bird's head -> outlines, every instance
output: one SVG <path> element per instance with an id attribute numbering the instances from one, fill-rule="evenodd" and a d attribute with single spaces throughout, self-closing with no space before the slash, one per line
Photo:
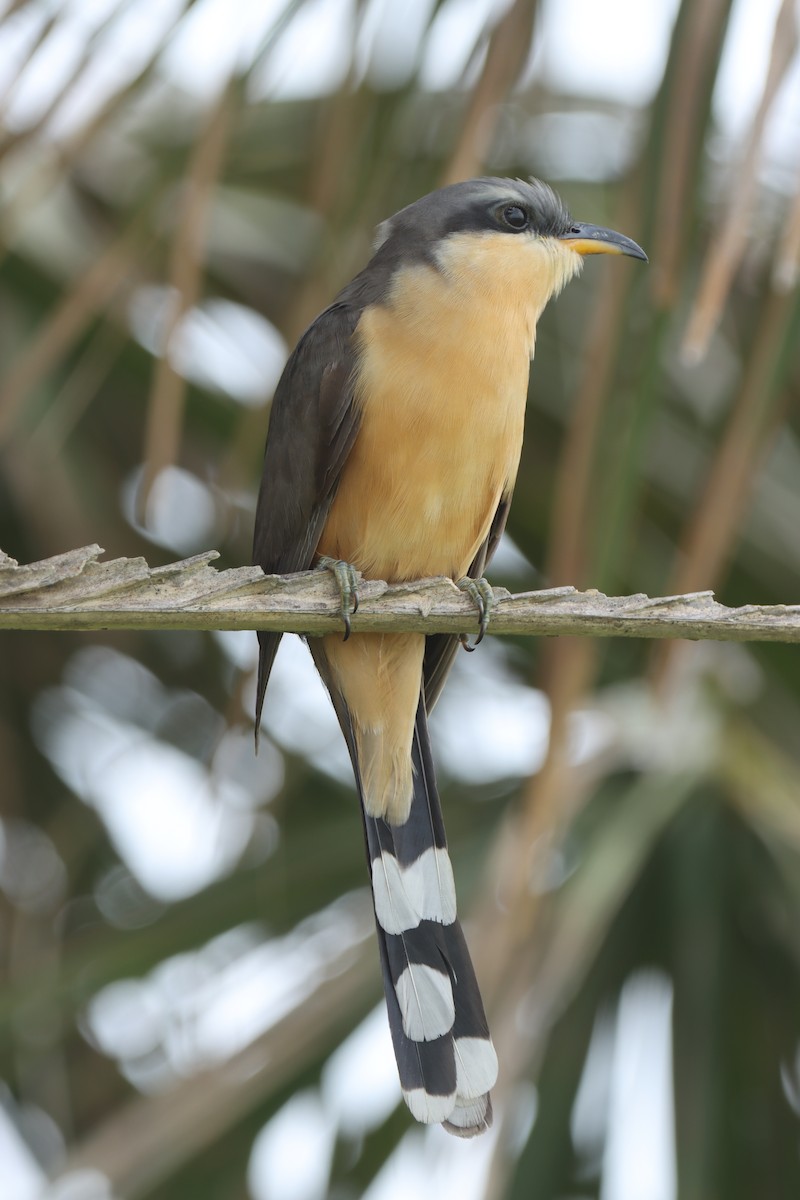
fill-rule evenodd
<path id="1" fill-rule="evenodd" d="M 622 254 L 648 261 L 645 252 L 631 239 L 610 229 L 573 220 L 561 199 L 549 186 L 537 180 L 524 181 L 486 177 L 449 185 L 410 204 L 380 225 L 374 247 L 375 261 L 379 259 L 392 269 L 426 262 L 447 274 L 456 285 L 481 290 L 508 287 L 528 296 L 539 311 L 582 267 L 584 257 L 590 254 Z"/>

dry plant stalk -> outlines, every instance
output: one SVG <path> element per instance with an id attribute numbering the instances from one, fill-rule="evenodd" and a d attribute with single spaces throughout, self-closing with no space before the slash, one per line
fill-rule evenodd
<path id="1" fill-rule="evenodd" d="M 95 313 L 109 301 L 141 254 L 140 247 L 141 240 L 140 221 L 134 218 L 133 223 L 121 234 L 107 245 L 72 288 L 64 294 L 48 319 L 12 364 L 4 379 L 0 380 L 0 445 L 10 437 L 17 413 L 28 395 L 80 335 Z"/>
<path id="2" fill-rule="evenodd" d="M 515 0 L 492 32 L 480 77 L 470 94 L 468 105 L 458 140 L 452 152 L 441 181 L 442 186 L 467 179 L 479 174 L 500 114 L 500 107 L 519 77 L 525 65 L 530 47 L 537 7 L 536 0 Z"/>
<path id="3" fill-rule="evenodd" d="M 267 629 L 315 635 L 341 630 L 340 595 L 330 572 L 310 571 L 288 576 L 265 576 L 258 566 L 218 571 L 209 565 L 219 554 L 213 550 L 167 566 L 150 568 L 142 558 L 100 561 L 101 547 L 92 545 L 21 567 L 8 557 L 0 558 L 0 628 L 38 630 L 127 628 L 168 629 Z M 641 594 L 610 598 L 595 590 L 580 592 L 568 586 L 513 595 L 497 587 L 489 626 L 494 633 L 544 636 L 579 634 L 586 637 L 685 638 L 742 641 L 800 642 L 800 605 L 727 607 L 715 601 L 711 592 L 653 598 Z M 359 610 L 352 617 L 353 632 L 472 633 L 478 622 L 473 604 L 451 580 L 441 577 L 393 584 L 378 580 L 359 580 Z"/>
<path id="4" fill-rule="evenodd" d="M 15 185 L 14 194 L 7 199 L 2 221 L 7 239 L 13 239 L 19 229 L 27 220 L 30 213 L 72 170 L 95 138 L 109 131 L 114 117 L 149 78 L 168 40 L 180 23 L 184 11 L 177 11 L 164 37 L 164 42 L 155 46 L 149 57 L 134 75 L 115 91 L 88 117 L 87 121 L 62 141 L 48 143 L 46 148 L 50 159 L 43 164 L 40 155 L 34 155 L 32 169 L 25 172 L 24 160 L 18 164 L 23 176 Z"/>
<path id="5" fill-rule="evenodd" d="M 772 285 L 776 291 L 791 291 L 796 287 L 800 278 L 800 183 L 789 211 L 783 234 L 776 253 L 772 277 Z"/>
<path id="6" fill-rule="evenodd" d="M 653 227 L 655 239 L 652 249 L 653 275 L 653 299 L 657 309 L 670 309 L 677 297 L 685 239 L 684 230 L 685 214 L 692 208 L 689 200 L 694 184 L 692 157 L 698 134 L 697 113 L 702 110 L 702 99 L 710 63 L 715 60 L 726 26 L 730 5 L 729 0 L 703 0 L 703 3 L 688 4 L 686 25 L 681 43 L 680 86 L 675 88 L 666 131 L 663 157 L 664 170 L 660 173 L 656 211 Z"/>
<path id="7" fill-rule="evenodd" d="M 168 283 L 175 296 L 168 319 L 162 354 L 157 363 L 147 412 L 143 476 L 137 499 L 138 519 L 145 525 L 147 504 L 152 486 L 158 474 L 177 459 L 182 433 L 186 381 L 175 369 L 170 359 L 171 344 L 182 320 L 198 300 L 202 284 L 205 244 L 213 194 L 221 168 L 234 107 L 233 103 L 235 82 L 231 80 L 219 96 L 195 148 L 184 183 L 184 195 L 176 218 L 174 238 L 168 273 Z"/>
<path id="8" fill-rule="evenodd" d="M 728 189 L 729 205 L 719 232 L 708 250 L 699 287 L 690 316 L 682 348 L 684 362 L 694 364 L 704 356 L 711 336 L 717 326 L 735 274 L 747 248 L 751 214 L 757 190 L 758 171 L 766 122 L 777 94 L 797 51 L 798 34 L 794 0 L 783 0 L 777 15 L 769 64 L 760 100 L 747 138 L 740 168 Z"/>
<path id="9" fill-rule="evenodd" d="M 81 82 L 94 57 L 97 44 L 113 24 L 120 10 L 116 8 L 106 19 L 102 21 L 85 42 L 80 55 L 72 71 L 38 114 L 34 122 L 20 129 L 6 135 L 0 146 L 0 163 L 21 144 L 36 138 L 65 104 Z M 25 60 L 25 68 L 32 61 L 34 54 L 29 52 Z M 44 39 L 44 28 L 37 39 L 40 47 Z"/>
<path id="10" fill-rule="evenodd" d="M 16 66 L 11 68 L 4 87 L 0 95 L 0 118 L 5 126 L 5 114 L 23 75 L 34 56 L 49 36 L 57 22 L 57 14 L 53 13 L 43 22 L 26 54 L 22 56 Z M 24 6 L 30 0 L 15 0 L 0 18 L 0 28 L 14 12 Z"/>
<path id="11" fill-rule="evenodd" d="M 771 430 L 776 426 L 769 416 L 783 400 L 783 393 L 774 376 L 784 343 L 790 332 L 798 303 L 797 297 L 772 291 L 764 306 L 734 408 L 723 438 L 712 463 L 704 490 L 685 531 L 675 558 L 675 567 L 669 585 L 678 591 L 718 585 L 736 539 L 742 514 L 749 501 L 754 479 L 763 457 Z M 665 686 L 677 647 L 673 644 L 658 647 L 653 654 L 652 679 L 658 691 Z"/>

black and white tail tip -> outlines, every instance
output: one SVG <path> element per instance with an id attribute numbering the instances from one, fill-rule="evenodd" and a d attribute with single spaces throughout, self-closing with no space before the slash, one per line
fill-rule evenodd
<path id="1" fill-rule="evenodd" d="M 415 788 L 410 816 L 403 825 L 391 825 L 379 818 L 365 817 L 373 896 L 390 1027 L 404 1099 L 416 1120 L 427 1124 L 442 1123 L 449 1132 L 468 1137 L 487 1129 L 493 1117 L 489 1092 L 497 1078 L 498 1066 L 469 952 L 457 917 L 454 881 L 433 774 L 424 720 L 415 737 Z"/>

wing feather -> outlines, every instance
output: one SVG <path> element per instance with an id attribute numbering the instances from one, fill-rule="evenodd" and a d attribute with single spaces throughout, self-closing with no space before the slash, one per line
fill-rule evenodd
<path id="1" fill-rule="evenodd" d="M 360 416 L 355 398 L 356 349 L 353 336 L 362 309 L 344 304 L 334 304 L 317 318 L 302 337 L 283 371 L 273 401 L 256 512 L 253 559 L 268 574 L 284 574 L 306 570 L 311 566 L 346 461 L 358 432 Z M 265 690 L 282 634 L 259 630 L 259 663 L 256 710 L 256 732 L 259 726 Z"/>

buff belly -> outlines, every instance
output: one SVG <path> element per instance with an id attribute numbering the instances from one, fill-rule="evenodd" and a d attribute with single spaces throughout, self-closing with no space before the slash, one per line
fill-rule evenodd
<path id="1" fill-rule="evenodd" d="M 502 307 L 503 291 L 488 299 L 479 286 L 455 287 L 447 271 L 417 266 L 401 272 L 385 304 L 365 309 L 356 332 L 360 354 L 356 394 L 362 415 L 358 437 L 346 465 L 319 546 L 319 553 L 352 562 L 366 577 L 397 581 L 441 575 L 457 579 L 465 574 L 486 537 L 501 498 L 513 488 L 521 450 L 528 377 L 537 311 L 535 300 L 521 308 Z M 410 750 L 421 679 L 424 637 L 414 633 L 324 638 L 324 648 L 334 681 L 347 702 L 355 733 L 367 811 L 396 823 L 406 820 L 413 795 Z M 494 317 L 487 328 L 487 311 Z"/>

